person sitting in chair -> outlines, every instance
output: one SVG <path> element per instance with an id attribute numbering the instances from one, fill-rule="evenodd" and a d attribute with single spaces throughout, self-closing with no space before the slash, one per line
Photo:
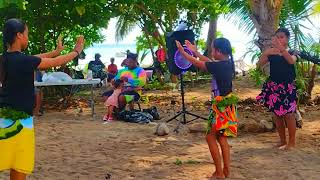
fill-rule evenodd
<path id="1" fill-rule="evenodd" d="M 118 72 L 114 79 L 115 80 L 119 79 L 124 81 L 125 82 L 125 86 L 123 91 L 119 96 L 118 101 L 119 99 L 119 109 L 121 110 L 126 107 L 124 106 L 129 103 L 130 110 L 133 110 L 133 103 L 134 101 L 138 101 L 140 98 L 142 88 L 146 83 L 146 73 L 144 69 L 138 66 L 138 64 L 137 59 L 138 55 L 133 53 L 128 53 L 127 56 L 126 63 L 126 67 L 118 71 Z M 113 90 L 103 93 L 103 97 L 104 96 L 106 100 L 113 92 Z"/>
<path id="2" fill-rule="evenodd" d="M 89 62 L 88 69 L 91 70 L 92 70 L 93 76 L 93 78 L 101 78 L 99 79 L 104 80 L 107 76 L 106 72 L 104 71 L 105 67 L 105 66 L 101 60 L 100 59 L 101 55 L 98 53 L 96 53 L 95 56 L 95 60 Z"/>
<path id="3" fill-rule="evenodd" d="M 108 77 L 107 81 L 110 82 L 116 75 L 118 71 L 117 65 L 115 64 L 114 63 L 115 59 L 112 57 L 110 60 L 111 64 L 107 67 Z"/>

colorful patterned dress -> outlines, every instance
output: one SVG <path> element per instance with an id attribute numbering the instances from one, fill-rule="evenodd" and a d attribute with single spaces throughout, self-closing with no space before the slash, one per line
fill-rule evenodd
<path id="1" fill-rule="evenodd" d="M 214 131 L 217 135 L 229 137 L 237 137 L 237 132 L 238 122 L 236 105 L 238 101 L 238 97 L 232 94 L 232 87 L 233 71 L 232 64 L 231 60 L 227 60 L 229 61 L 206 62 L 206 66 L 207 70 L 211 73 L 213 77 L 211 85 L 212 87 L 212 101 L 211 112 L 208 119 L 207 133 Z"/>

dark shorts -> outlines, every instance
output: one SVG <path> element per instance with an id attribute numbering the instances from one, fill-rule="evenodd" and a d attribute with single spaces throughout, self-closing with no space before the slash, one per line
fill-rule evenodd
<path id="1" fill-rule="evenodd" d="M 130 95 L 133 96 L 134 101 L 138 101 L 140 99 L 140 95 L 135 91 L 125 91 L 123 92 L 119 95 L 130 96 Z M 108 97 L 112 95 L 113 94 L 113 90 L 109 90 L 111 91 L 107 91 L 102 94 L 102 96 L 106 96 Z"/>

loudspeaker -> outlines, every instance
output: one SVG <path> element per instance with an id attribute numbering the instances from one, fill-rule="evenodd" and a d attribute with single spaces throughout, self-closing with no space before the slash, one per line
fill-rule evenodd
<path id="1" fill-rule="evenodd" d="M 177 59 L 177 55 L 179 56 L 178 50 L 176 45 L 175 40 L 179 41 L 183 46 L 185 41 L 185 40 L 189 40 L 192 44 L 195 40 L 195 35 L 192 30 L 185 30 L 181 31 L 175 31 L 170 33 L 166 35 L 166 39 L 167 53 L 168 57 L 166 61 L 166 63 L 168 67 L 170 73 L 177 75 L 181 74 L 181 72 L 188 71 L 196 71 L 196 69 L 193 65 L 187 66 L 185 66 L 189 68 L 180 69 L 182 68 L 178 67 L 175 61 L 175 56 Z M 184 63 L 188 63 L 186 59 L 185 62 L 181 61 L 179 62 L 182 63 L 183 65 L 187 65 Z M 187 52 L 190 54 L 192 54 L 187 48 L 186 51 Z"/>

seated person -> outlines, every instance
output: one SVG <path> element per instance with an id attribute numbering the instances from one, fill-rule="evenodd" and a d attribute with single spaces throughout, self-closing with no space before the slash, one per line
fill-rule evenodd
<path id="1" fill-rule="evenodd" d="M 130 110 L 133 110 L 133 101 L 138 101 L 140 98 L 141 91 L 146 82 L 146 74 L 145 70 L 137 65 L 137 54 L 130 53 L 127 55 L 126 64 L 127 66 L 123 69 L 119 70 L 114 80 L 120 79 L 124 81 L 125 82 L 125 86 L 123 91 L 119 96 L 119 109 L 123 109 L 128 102 L 130 106 Z M 104 93 L 103 94 L 104 98 L 106 99 L 113 94 L 113 90 Z"/>
<path id="2" fill-rule="evenodd" d="M 104 80 L 107 76 L 106 72 L 104 71 L 105 67 L 105 66 L 100 59 L 101 55 L 98 53 L 96 53 L 95 56 L 95 60 L 89 62 L 88 69 L 92 71 L 93 78 L 101 78 L 99 79 Z"/>
<path id="3" fill-rule="evenodd" d="M 114 77 L 115 77 L 118 71 L 117 66 L 118 65 L 114 64 L 115 59 L 112 57 L 110 60 L 111 64 L 109 65 L 108 65 L 107 69 L 108 75 L 108 79 L 107 79 L 109 83 Z"/>

